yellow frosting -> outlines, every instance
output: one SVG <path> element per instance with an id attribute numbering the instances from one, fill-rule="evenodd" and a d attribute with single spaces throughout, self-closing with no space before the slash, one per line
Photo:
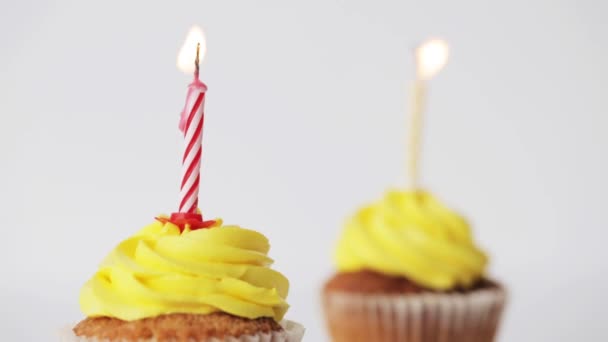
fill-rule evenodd
<path id="1" fill-rule="evenodd" d="M 219 219 L 215 228 L 191 230 L 187 228 L 181 233 L 179 227 L 171 223 L 154 222 L 120 244 L 111 252 L 95 274 L 82 288 L 80 296 L 81 309 L 88 317 L 101 316 L 115 317 L 124 320 L 133 320 L 171 313 L 188 313 L 205 314 L 219 311 L 246 318 L 271 317 L 280 321 L 289 307 L 285 301 L 289 286 L 288 280 L 280 273 L 269 268 L 273 260 L 267 256 L 269 245 L 267 238 L 258 232 L 234 226 L 222 226 Z"/>
<path id="2" fill-rule="evenodd" d="M 468 287 L 483 275 L 487 262 L 487 256 L 475 246 L 469 226 L 463 217 L 449 209 L 427 192 L 401 191 L 390 191 L 383 199 L 360 210 L 347 222 L 345 230 L 339 242 L 335 255 L 337 266 L 340 271 L 372 270 L 389 275 L 404 276 L 422 286 L 438 290 L 447 290 L 457 287 Z"/>

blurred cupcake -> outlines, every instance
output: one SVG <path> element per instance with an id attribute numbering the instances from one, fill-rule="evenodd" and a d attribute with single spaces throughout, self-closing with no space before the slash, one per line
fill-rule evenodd
<path id="1" fill-rule="evenodd" d="M 488 258 L 475 244 L 468 224 L 462 217 L 445 206 L 429 193 L 420 191 L 391 191 L 383 199 L 360 210 L 348 222 L 336 250 L 334 258 L 339 272 L 326 282 L 323 291 L 323 305 L 328 328 L 332 338 L 335 342 L 372 341 L 431 342 L 437 341 L 464 342 L 488 342 L 494 340 L 507 295 L 501 285 L 485 277 Z"/>
<path id="2" fill-rule="evenodd" d="M 222 226 L 221 220 L 203 222 L 201 229 L 192 229 L 188 224 L 181 226 L 167 217 L 158 220 L 122 242 L 111 252 L 95 274 L 82 288 L 80 296 L 81 309 L 88 316 L 63 336 L 63 341 L 179 342 L 228 341 L 256 342 L 269 341 L 297 342 L 301 340 L 304 330 L 300 324 L 282 320 L 289 306 L 285 301 L 290 283 L 283 275 L 269 267 L 274 261 L 267 256 L 270 244 L 265 236 L 255 231 L 233 226 Z"/>

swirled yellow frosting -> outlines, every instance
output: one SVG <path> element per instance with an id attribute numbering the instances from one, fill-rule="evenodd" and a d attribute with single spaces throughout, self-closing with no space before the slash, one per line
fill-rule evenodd
<path id="1" fill-rule="evenodd" d="M 470 228 L 464 218 L 448 208 L 429 193 L 420 191 L 390 191 L 380 200 L 360 210 L 348 221 L 335 253 L 335 260 L 339 270 L 344 272 L 364 270 L 371 270 L 390 275 L 403 276 L 422 286 L 436 290 L 447 290 L 459 287 L 465 288 L 470 286 L 483 275 L 487 262 L 487 257 L 474 243 Z"/>
<path id="2" fill-rule="evenodd" d="M 247 318 L 272 317 L 279 322 L 289 307 L 285 300 L 289 286 L 288 280 L 280 273 L 271 269 L 272 259 L 268 257 L 269 243 L 266 237 L 258 232 L 234 226 L 222 226 L 219 219 L 214 227 L 207 229 L 189 230 L 187 226 L 183 232 L 173 223 L 154 222 L 118 245 L 107 257 L 93 277 L 82 288 L 80 296 L 80 308 L 89 317 L 102 316 L 113 317 L 125 320 L 132 320 L 172 313 L 206 314 L 219 311 Z"/>

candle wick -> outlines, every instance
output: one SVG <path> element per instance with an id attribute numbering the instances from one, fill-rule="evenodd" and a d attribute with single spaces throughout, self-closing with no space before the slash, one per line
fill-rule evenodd
<path id="1" fill-rule="evenodd" d="M 198 79 L 199 77 L 199 65 L 200 47 L 200 43 L 201 42 L 197 43 L 196 51 L 196 55 L 194 63 L 195 65 L 195 69 L 194 73 L 195 79 Z"/>

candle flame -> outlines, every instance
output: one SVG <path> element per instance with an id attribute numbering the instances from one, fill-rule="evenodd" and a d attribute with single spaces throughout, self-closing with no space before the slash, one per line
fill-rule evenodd
<path id="1" fill-rule="evenodd" d="M 206 40 L 203 32 L 201 28 L 195 25 L 190 30 L 183 45 L 182 46 L 178 54 L 177 61 L 177 67 L 182 71 L 186 73 L 191 73 L 195 71 L 195 62 L 197 55 L 197 45 L 200 44 L 199 58 L 202 62 L 206 53 Z"/>
<path id="2" fill-rule="evenodd" d="M 431 39 L 418 46 L 415 52 L 417 67 L 417 71 L 418 77 L 422 80 L 429 80 L 437 74 L 447 63 L 449 52 L 448 44 L 444 40 L 438 39 Z"/>

